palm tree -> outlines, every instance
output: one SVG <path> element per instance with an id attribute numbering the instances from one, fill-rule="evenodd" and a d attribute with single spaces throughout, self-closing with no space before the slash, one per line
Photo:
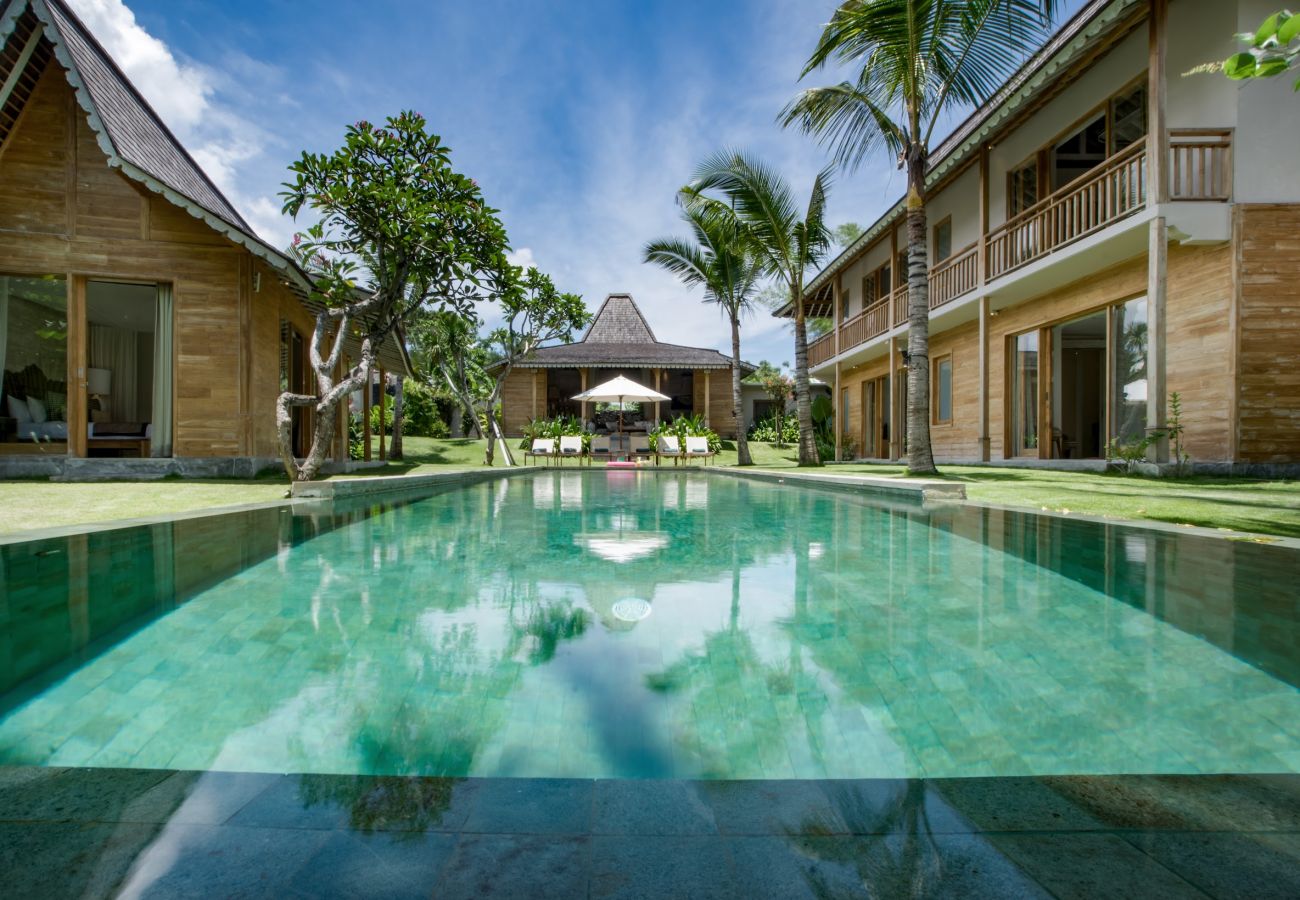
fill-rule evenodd
<path id="1" fill-rule="evenodd" d="M 687 287 L 704 287 L 706 302 L 717 303 L 729 318 L 731 326 L 732 360 L 731 369 L 733 416 L 736 423 L 738 464 L 742 466 L 752 465 L 746 434 L 741 392 L 740 318 L 751 307 L 754 297 L 754 287 L 762 272 L 760 263 L 750 247 L 740 240 L 734 218 L 711 215 L 706 209 L 698 207 L 685 209 L 682 216 L 693 232 L 694 241 L 678 238 L 664 238 L 649 242 L 644 249 L 644 261 L 656 264 L 678 276 Z"/>
<path id="2" fill-rule="evenodd" d="M 722 151 L 706 160 L 695 173 L 691 183 L 680 192 L 687 209 L 705 209 L 711 215 L 734 223 L 733 227 L 758 258 L 764 274 L 776 279 L 788 292 L 795 320 L 795 393 L 800 433 L 799 466 L 819 466 L 820 462 L 813 431 L 808 371 L 807 324 L 804 303 L 804 280 L 809 269 L 822 261 L 832 239 L 824 217 L 830 174 L 827 168 L 815 177 L 809 199 L 802 213 L 789 184 L 774 170 L 735 151 Z"/>
<path id="3" fill-rule="evenodd" d="M 931 138 L 938 123 L 958 108 L 984 103 L 1029 53 L 1039 46 L 1051 26 L 1057 0 L 846 0 L 835 12 L 800 77 L 832 60 L 863 63 L 856 80 L 803 91 L 782 113 L 783 125 L 797 125 L 834 147 L 836 161 L 852 169 L 883 145 L 907 171 L 907 225 L 909 306 L 907 428 L 908 472 L 915 474 L 935 473 L 930 437 L 930 403 L 928 351 L 928 268 L 926 246 L 926 176 Z"/>

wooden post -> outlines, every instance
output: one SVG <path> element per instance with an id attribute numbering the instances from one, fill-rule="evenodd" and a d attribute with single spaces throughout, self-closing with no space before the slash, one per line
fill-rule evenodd
<path id="1" fill-rule="evenodd" d="M 387 406 L 386 391 L 386 371 L 382 366 L 379 371 L 379 385 L 380 389 L 379 398 L 380 417 L 379 415 L 380 429 L 378 437 L 379 441 L 379 460 L 387 460 L 387 454 L 385 435 L 385 423 Z"/>
<path id="2" fill-rule="evenodd" d="M 837 360 L 835 364 L 834 381 L 835 396 L 834 400 L 835 408 L 834 430 L 835 450 L 835 461 L 842 461 L 842 433 L 846 424 L 844 419 L 845 411 L 843 407 L 843 394 L 841 386 L 841 363 Z M 837 316 L 836 341 L 838 345 L 838 318 Z M 836 291 L 836 306 L 838 312 L 838 291 Z"/>
<path id="3" fill-rule="evenodd" d="M 86 281 L 82 276 L 69 275 L 67 283 L 67 325 L 68 371 L 67 412 L 68 431 L 67 452 L 68 456 L 81 457 L 87 456 L 87 436 L 89 417 L 87 389 L 87 350 Z"/>
<path id="4" fill-rule="evenodd" d="M 530 418 L 534 420 L 538 418 L 537 409 L 538 387 L 538 379 L 543 370 L 542 369 L 532 370 L 531 386 Z"/>
<path id="5" fill-rule="evenodd" d="M 989 431 L 989 417 L 988 394 L 989 383 L 988 360 L 988 335 L 989 301 L 988 296 L 981 296 L 979 302 L 979 354 L 978 358 L 979 380 L 978 389 L 979 421 L 978 432 L 981 460 L 987 463 L 991 458 L 991 441 Z"/>
<path id="6" fill-rule="evenodd" d="M 654 389 L 658 392 L 662 393 L 661 388 L 661 381 L 662 369 L 656 368 L 654 371 Z M 654 423 L 656 427 L 660 424 L 661 418 L 661 401 L 657 401 L 653 404 L 654 408 Z"/>
<path id="7" fill-rule="evenodd" d="M 889 444 L 889 458 L 894 461 L 901 457 L 901 441 L 899 432 L 900 412 L 897 394 L 897 384 L 896 371 L 898 367 L 899 358 L 896 337 L 891 337 L 889 341 L 889 363 L 887 387 L 889 394 L 890 419 L 889 424 L 890 439 Z"/>
<path id="8" fill-rule="evenodd" d="M 372 403 L 372 385 L 368 372 L 363 392 L 363 442 L 364 446 L 363 459 L 368 462 L 372 460 L 372 437 L 370 424 Z"/>
<path id="9" fill-rule="evenodd" d="M 580 379 L 581 391 L 584 392 L 588 389 L 588 369 L 584 367 L 580 371 Z M 585 400 L 581 402 L 581 416 L 584 426 L 588 420 L 588 404 Z"/>
<path id="10" fill-rule="evenodd" d="M 1165 425 L 1166 381 L 1165 361 L 1168 232 L 1166 218 L 1159 213 L 1149 224 L 1148 278 L 1147 407 L 1147 432 L 1162 431 Z M 1168 0 L 1151 0 L 1148 27 L 1148 206 L 1169 202 L 1168 167 L 1169 146 L 1166 113 L 1166 64 Z M 1156 463 L 1168 461 L 1168 442 L 1161 439 L 1150 448 L 1149 459 Z"/>
<path id="11" fill-rule="evenodd" d="M 712 428 L 710 412 L 710 397 L 711 391 L 710 387 L 711 371 L 706 369 L 704 372 L 704 420 L 706 427 Z"/>
<path id="12" fill-rule="evenodd" d="M 988 148 L 987 144 L 980 144 L 978 172 L 979 178 L 979 233 L 977 267 L 978 282 L 981 286 L 985 284 L 987 279 L 987 236 L 989 229 L 989 198 L 988 177 L 989 171 Z M 989 459 L 986 453 L 984 460 Z"/>
<path id="13" fill-rule="evenodd" d="M 839 356 L 841 346 L 842 295 L 842 276 L 837 275 L 832 285 L 834 348 L 835 357 Z"/>

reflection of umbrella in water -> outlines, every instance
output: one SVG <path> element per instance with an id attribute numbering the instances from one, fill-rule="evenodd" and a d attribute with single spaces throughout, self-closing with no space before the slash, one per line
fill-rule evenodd
<path id="1" fill-rule="evenodd" d="M 667 534 L 660 532 L 642 532 L 633 534 L 609 533 L 577 534 L 574 538 L 574 543 L 605 560 L 620 563 L 629 562 L 649 556 L 668 545 L 670 539 Z"/>
<path id="2" fill-rule="evenodd" d="M 619 433 L 622 434 L 623 424 L 622 414 L 624 402 L 658 402 L 670 400 L 671 398 L 620 375 L 613 379 L 572 397 L 576 401 L 617 403 L 619 407 Z"/>

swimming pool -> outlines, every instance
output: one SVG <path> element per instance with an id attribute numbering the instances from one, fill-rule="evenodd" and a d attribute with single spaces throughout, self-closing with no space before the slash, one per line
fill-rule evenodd
<path id="1" fill-rule="evenodd" d="M 1300 554 L 1285 548 L 961 505 L 925 509 L 848 492 L 758 483 L 711 473 L 549 471 L 390 500 L 268 509 L 1 546 L 5 593 L 0 654 L 0 764 L 279 772 L 557 777 L 754 779 L 1300 771 L 1300 652 L 1295 582 Z"/>

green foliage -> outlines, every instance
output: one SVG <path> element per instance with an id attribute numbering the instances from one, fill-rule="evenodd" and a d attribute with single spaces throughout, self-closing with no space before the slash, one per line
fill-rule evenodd
<path id="1" fill-rule="evenodd" d="M 690 437 L 707 437 L 710 451 L 717 453 L 722 450 L 721 437 L 707 425 L 703 416 L 697 414 L 689 416 L 680 416 L 669 422 L 661 422 L 657 427 L 650 431 L 649 436 L 652 446 L 657 446 L 658 439 L 662 436 L 673 436 L 677 438 L 681 448 L 685 450 L 685 438 Z"/>
<path id="2" fill-rule="evenodd" d="M 1127 474 L 1136 474 L 1138 465 L 1146 460 L 1149 449 L 1162 438 L 1162 434 L 1158 432 L 1151 432 L 1138 439 L 1127 442 L 1122 442 L 1117 438 L 1112 438 L 1107 444 L 1105 450 L 1108 461 L 1119 461 Z"/>
<path id="3" fill-rule="evenodd" d="M 404 417 L 403 434 L 407 436 L 446 438 L 450 436 L 448 427 L 441 417 L 438 405 L 436 392 L 426 384 L 411 378 L 406 378 L 403 388 L 403 413 Z"/>
<path id="4" fill-rule="evenodd" d="M 358 413 L 353 413 L 348 415 L 348 436 L 349 458 L 353 460 L 360 460 L 364 458 L 364 432 L 362 416 Z"/>
<path id="5" fill-rule="evenodd" d="M 1184 436 L 1184 426 L 1182 420 L 1181 397 L 1179 392 L 1171 392 L 1169 399 L 1169 412 L 1166 425 L 1166 433 L 1171 443 L 1171 454 L 1175 467 L 1176 474 L 1180 477 L 1190 473 L 1190 454 L 1185 450 L 1183 442 Z"/>
<path id="6" fill-rule="evenodd" d="M 530 450 L 535 439 L 558 439 L 565 436 L 583 436 L 583 451 L 589 449 L 591 435 L 585 430 L 583 421 L 577 416 L 561 416 L 551 419 L 533 419 L 523 427 L 523 436 L 518 449 Z"/>
<path id="7" fill-rule="evenodd" d="M 782 448 L 787 440 L 786 422 L 791 421 L 785 412 L 794 391 L 794 383 L 791 378 L 765 361 L 753 376 L 763 388 L 774 409 L 776 444 Z M 793 420 L 795 424 L 793 441 L 798 441 L 798 427 L 797 420 Z"/>
<path id="8" fill-rule="evenodd" d="M 1220 70 L 1231 80 L 1244 80 L 1275 77 L 1300 67 L 1300 15 L 1293 14 L 1288 10 L 1282 10 L 1268 17 L 1256 32 L 1237 34 L 1238 40 L 1248 45 L 1246 49 L 1231 56 L 1220 64 L 1199 67 L 1192 72 Z M 1294 83 L 1294 90 L 1300 91 L 1300 78 Z"/>
<path id="9" fill-rule="evenodd" d="M 798 424 L 795 418 L 788 416 L 779 417 L 773 416 L 755 423 L 750 429 L 749 438 L 754 441 L 776 444 L 780 446 L 798 441 Z"/>
<path id="10" fill-rule="evenodd" d="M 857 222 L 845 222 L 831 230 L 831 240 L 835 247 L 841 250 L 845 249 L 857 239 L 863 233 L 863 229 Z"/>

